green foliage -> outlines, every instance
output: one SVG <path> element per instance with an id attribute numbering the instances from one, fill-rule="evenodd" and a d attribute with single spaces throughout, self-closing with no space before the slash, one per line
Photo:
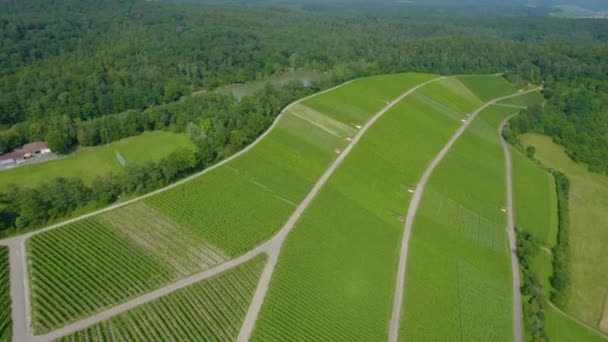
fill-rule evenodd
<path id="1" fill-rule="evenodd" d="M 125 170 L 116 157 L 117 152 L 124 157 L 127 165 L 142 165 L 152 162 L 157 162 L 171 153 L 179 149 L 194 149 L 195 147 L 186 135 L 162 131 L 144 132 L 140 135 L 116 141 L 104 146 L 82 147 L 76 151 L 62 158 L 5 170 L 0 173 L 0 191 L 6 192 L 9 185 L 13 184 L 20 187 L 35 187 L 42 183 L 50 181 L 57 177 L 78 177 L 87 185 L 91 184 L 96 177 L 103 177 L 109 173 L 120 174 Z"/>
<path id="2" fill-rule="evenodd" d="M 11 305 L 10 290 L 9 267 L 9 252 L 7 247 L 2 246 L 0 249 L 0 308 L 2 308 L 0 312 L 0 340 L 5 340 L 7 341 L 11 339 Z"/>
<path id="3" fill-rule="evenodd" d="M 235 340 L 243 321 L 266 261 L 266 256 L 259 256 L 217 276 L 201 281 L 114 317 L 108 320 L 60 339 L 60 341 L 95 341 L 113 338 L 123 340 L 133 340 L 138 339 L 151 340 Z"/>
<path id="4" fill-rule="evenodd" d="M 554 173 L 556 185 L 558 204 L 558 226 L 557 243 L 553 249 L 553 274 L 550 279 L 551 284 L 554 290 L 551 293 L 551 301 L 559 307 L 562 308 L 566 306 L 570 289 L 570 282 L 569 261 L 570 257 L 569 253 L 570 209 L 569 198 L 570 186 L 570 182 L 565 174 L 556 171 Z"/>
<path id="5" fill-rule="evenodd" d="M 545 322 L 546 300 L 540 280 L 535 272 L 533 263 L 540 250 L 538 241 L 530 234 L 526 231 L 517 229 L 516 237 L 517 239 L 517 256 L 519 261 L 522 278 L 522 282 L 520 290 L 523 296 L 523 303 L 524 325 L 530 341 L 539 342 L 548 340 L 546 333 Z"/>

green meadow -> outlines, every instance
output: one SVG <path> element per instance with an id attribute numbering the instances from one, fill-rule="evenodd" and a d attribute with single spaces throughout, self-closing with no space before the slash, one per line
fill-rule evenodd
<path id="1" fill-rule="evenodd" d="M 79 177 L 86 183 L 90 183 L 95 177 L 112 172 L 121 172 L 122 166 L 116 156 L 117 152 L 124 157 L 127 164 L 131 163 L 138 164 L 159 160 L 180 148 L 188 148 L 195 149 L 187 135 L 161 131 L 146 132 L 138 136 L 127 138 L 101 146 L 91 147 L 83 147 L 72 153 L 54 160 L 22 166 L 15 168 L 0 171 L 0 189 L 5 188 L 11 183 L 22 187 L 33 186 L 56 177 Z"/>
<path id="2" fill-rule="evenodd" d="M 608 320 L 605 305 L 608 294 L 608 275 L 604 270 L 608 269 L 608 255 L 605 251 L 605 245 L 602 241 L 608 241 L 608 199 L 606 195 L 608 191 L 608 176 L 590 173 L 585 166 L 573 162 L 566 154 L 563 149 L 553 142 L 548 137 L 534 134 L 527 134 L 520 137 L 524 146 L 534 146 L 536 150 L 536 158 L 546 167 L 553 168 L 566 174 L 571 181 L 570 196 L 570 234 L 569 238 L 571 291 L 566 308 L 566 312 L 590 326 L 597 328 L 602 320 Z M 564 329 L 559 323 L 552 324 L 549 319 L 548 325 L 557 328 Z M 551 315 L 550 317 L 559 317 L 559 315 Z"/>

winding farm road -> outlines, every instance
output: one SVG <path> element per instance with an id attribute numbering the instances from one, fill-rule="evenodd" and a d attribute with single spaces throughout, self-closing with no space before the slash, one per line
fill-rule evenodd
<path id="1" fill-rule="evenodd" d="M 176 187 L 219 167 L 247 152 L 269 134 L 289 108 L 307 99 L 334 90 L 353 81 L 346 82 L 340 85 L 298 100 L 285 107 L 268 130 L 246 148 L 221 162 L 202 171 L 166 187 L 122 203 L 32 232 L 6 239 L 0 240 L 0 245 L 9 246 L 10 292 L 12 303 L 13 341 L 50 341 L 78 331 L 205 279 L 219 274 L 250 260 L 264 252 L 269 258 L 265 266 L 238 336 L 237 341 L 248 341 L 253 331 L 279 257 L 281 248 L 287 236 L 306 209 L 333 173 L 347 156 L 365 133 L 378 119 L 396 104 L 426 84 L 437 81 L 446 77 L 438 77 L 415 86 L 402 94 L 369 119 L 353 138 L 351 142 L 326 170 L 276 235 L 261 245 L 238 257 L 217 266 L 142 295 L 86 318 L 75 322 L 44 335 L 35 336 L 31 325 L 30 298 L 30 291 L 25 244 L 28 238 L 135 202 Z M 404 288 L 408 245 L 415 216 L 425 186 L 433 171 L 471 122 L 482 110 L 499 101 L 538 90 L 538 88 L 527 91 L 495 99 L 486 103 L 472 114 L 459 128 L 427 168 L 415 190 L 414 195 L 410 204 L 404 229 L 390 329 L 389 341 L 397 341 L 400 314 Z M 521 309 L 515 300 L 515 296 L 519 296 L 519 275 L 514 246 L 514 231 L 512 215 L 510 187 L 510 160 L 509 160 L 508 183 L 509 238 L 511 243 L 514 287 L 514 305 L 519 309 L 514 311 L 514 329 L 517 342 L 521 342 Z"/>
<path id="2" fill-rule="evenodd" d="M 520 279 L 519 264 L 517 254 L 517 245 L 515 229 L 513 209 L 512 178 L 512 162 L 508 144 L 504 138 L 502 133 L 507 122 L 513 115 L 511 115 L 503 120 L 498 128 L 498 132 L 504 153 L 506 172 L 507 202 L 506 206 L 507 214 L 507 232 L 509 241 L 512 273 L 513 309 L 513 330 L 515 342 L 522 342 L 522 330 L 521 326 L 522 320 L 522 308 L 520 288 L 521 286 Z"/>
<path id="3" fill-rule="evenodd" d="M 410 202 L 404 227 L 404 231 L 401 246 L 397 274 L 391 319 L 389 329 L 389 342 L 398 342 L 398 337 L 401 313 L 406 277 L 406 271 L 409 243 L 410 238 L 415 216 L 427 182 L 435 169 L 451 148 L 479 113 L 488 107 L 500 101 L 539 90 L 540 88 L 533 89 L 497 98 L 485 103 L 467 118 L 437 155 L 431 162 L 425 170 L 421 179 L 414 190 L 414 194 Z M 512 266 L 515 262 L 513 270 L 514 324 L 515 342 L 521 342 L 521 303 L 519 295 L 519 272 L 515 250 L 512 246 Z M 510 214 L 512 211 L 509 206 L 508 210 Z"/>
<path id="4" fill-rule="evenodd" d="M 57 229 L 72 223 L 88 218 L 125 206 L 171 189 L 188 182 L 209 172 L 221 166 L 242 155 L 251 149 L 266 137 L 278 123 L 285 112 L 295 105 L 312 97 L 329 92 L 355 81 L 351 80 L 321 92 L 316 93 L 293 102 L 284 108 L 269 128 L 253 142 L 245 148 L 226 159 L 202 171 L 162 188 L 141 196 L 65 221 L 34 231 L 20 235 L 0 240 L 0 246 L 7 246 L 9 250 L 10 293 L 11 299 L 12 321 L 13 325 L 12 332 L 14 341 L 40 341 L 49 340 L 39 336 L 35 336 L 31 325 L 30 298 L 30 287 L 27 266 L 27 259 L 25 246 L 26 240 L 33 236 Z M 221 265 L 205 272 L 220 269 L 218 273 L 237 265 L 238 263 L 224 269 Z M 83 326 L 83 320 L 70 325 L 74 328 Z M 167 287 L 166 293 L 173 292 Z M 114 314 L 122 312 L 118 308 Z M 127 303 L 136 302 L 137 298 Z M 71 331 L 64 330 L 66 334 Z M 197 277 L 195 275 L 187 279 Z M 145 299 L 141 304 L 146 303 Z"/>
<path id="5" fill-rule="evenodd" d="M 83 329 L 200 281 L 219 274 L 250 260 L 264 252 L 269 258 L 264 268 L 253 299 L 238 337 L 239 342 L 248 340 L 252 332 L 271 279 L 283 242 L 301 215 L 325 183 L 368 129 L 375 121 L 401 100 L 426 84 L 445 78 L 438 77 L 431 80 L 418 84 L 387 104 L 384 108 L 373 116 L 358 132 L 349 144 L 319 179 L 303 201 L 296 209 L 290 218 L 274 237 L 243 255 L 217 266 L 142 295 L 86 318 L 75 322 L 44 335 L 35 336 L 32 328 L 29 299 L 30 291 L 25 245 L 26 240 L 31 237 L 132 203 L 176 187 L 204 174 L 234 159 L 248 151 L 272 131 L 286 111 L 293 106 L 307 99 L 333 90 L 352 82 L 348 82 L 298 100 L 285 107 L 268 130 L 243 150 L 215 165 L 166 187 L 136 198 L 32 232 L 6 239 L 0 240 L 0 245 L 9 246 L 9 252 L 13 329 L 13 341 L 51 341 Z"/>
<path id="6" fill-rule="evenodd" d="M 292 229 L 302 214 L 326 182 L 337 168 L 348 155 L 368 129 L 384 114 L 388 111 L 396 104 L 415 91 L 419 88 L 429 83 L 437 81 L 446 77 L 439 77 L 419 84 L 404 93 L 394 100 L 390 102 L 370 119 L 365 124 L 354 137 L 351 142 L 324 173 L 317 182 L 280 231 L 273 239 L 275 243 L 273 245 L 274 249 L 269 255 L 269 259 L 266 265 L 247 313 L 243 324 L 237 338 L 237 342 L 245 342 L 249 340 L 254 329 L 256 321 L 269 286 L 280 252 L 282 246 L 286 237 Z"/>

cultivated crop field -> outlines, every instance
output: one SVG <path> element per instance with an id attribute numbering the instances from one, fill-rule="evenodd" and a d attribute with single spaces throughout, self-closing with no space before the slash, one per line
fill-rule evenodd
<path id="1" fill-rule="evenodd" d="M 540 91 L 535 91 L 515 97 L 510 98 L 499 102 L 502 104 L 521 106 L 527 106 L 535 104 L 540 104 L 544 102 L 544 97 Z"/>
<path id="2" fill-rule="evenodd" d="M 11 303 L 10 294 L 9 271 L 8 249 L 6 247 L 0 246 L 0 341 L 6 341 L 10 340 L 11 334 Z"/>
<path id="3" fill-rule="evenodd" d="M 61 341 L 128 341 L 142 340 L 151 341 L 228 341 L 235 340 L 243 320 L 266 260 L 266 256 L 262 255 L 212 278 L 207 279 L 140 306 L 103 322 L 61 339 Z"/>
<path id="4" fill-rule="evenodd" d="M 393 100 L 406 90 L 436 76 L 427 74 L 393 74 L 366 78 L 364 82 L 357 80 L 346 85 L 332 92 L 313 97 L 303 102 L 303 104 L 313 109 L 339 121 L 352 126 L 356 125 L 360 125 L 369 118 L 370 114 L 374 113 L 386 105 L 386 102 Z"/>
<path id="5" fill-rule="evenodd" d="M 244 154 L 186 183 L 142 200 L 68 225 L 59 229 L 36 235 L 27 241 L 32 293 L 32 320 L 35 333 L 44 333 L 195 273 L 204 271 L 230 258 L 240 255 L 267 240 L 278 230 L 329 164 L 348 143 L 345 136 L 356 132 L 357 128 L 299 104 L 289 109 L 264 139 Z M 371 104 L 362 100 L 368 95 L 354 92 L 352 96 L 366 105 L 358 111 L 360 119 L 365 120 L 385 105 L 381 100 Z M 382 93 L 382 76 L 350 82 L 353 91 L 375 86 Z M 402 82 L 401 94 L 421 79 L 429 79 L 428 75 L 405 74 L 397 76 Z M 388 76 L 387 92 L 396 92 L 394 76 Z M 124 279 L 118 285 L 114 279 Z"/>
<path id="6" fill-rule="evenodd" d="M 79 177 L 86 183 L 90 183 L 96 176 L 102 176 L 110 172 L 120 172 L 122 167 L 116 156 L 116 152 L 123 156 L 126 162 L 140 164 L 151 161 L 156 161 L 181 148 L 195 149 L 187 135 L 161 131 L 146 132 L 138 136 L 127 138 L 105 145 L 93 147 L 84 147 L 60 159 L 0 171 L 0 188 L 4 188 L 10 184 L 15 184 L 19 186 L 33 186 L 41 182 L 58 177 Z"/>
<path id="7" fill-rule="evenodd" d="M 440 103 L 443 106 L 447 107 L 456 112 L 463 115 L 471 113 L 475 109 L 482 105 L 482 101 L 457 78 L 447 78 L 437 82 L 435 82 L 420 89 L 420 93 L 429 97 Z M 491 79 L 497 78 L 499 77 L 485 76 Z"/>
<path id="8" fill-rule="evenodd" d="M 426 87 L 444 86 L 438 82 L 426 85 L 416 94 L 406 98 L 383 116 L 366 134 L 312 203 L 287 239 L 254 332 L 253 340 L 349 340 L 374 341 L 387 339 L 400 241 L 406 212 L 411 195 L 408 190 L 417 183 L 424 169 L 461 123 L 461 118 L 443 98 L 443 94 L 433 97 Z M 509 290 L 508 283 L 497 282 L 487 275 L 488 281 L 475 284 L 479 271 L 462 264 L 462 286 L 469 290 L 464 296 L 465 309 L 473 308 L 479 295 L 487 297 L 486 303 L 491 303 L 496 292 L 484 293 L 488 286 Z M 460 83 L 454 85 L 449 82 L 451 93 L 467 93 Z M 469 326 L 477 326 L 473 312 L 466 318 Z M 505 228 L 501 225 L 499 237 L 502 243 Z M 509 329 L 509 316 L 503 324 Z M 495 304 L 499 310 L 503 302 Z M 504 247 L 500 252 L 506 254 Z"/>
<path id="9" fill-rule="evenodd" d="M 517 91 L 514 86 L 503 77 L 480 76 L 474 75 L 472 76 L 460 76 L 456 78 L 465 85 L 469 89 L 480 99 L 484 102 L 486 102 L 498 97 L 514 93 Z M 516 97 L 512 99 L 518 98 Z"/>
<path id="10" fill-rule="evenodd" d="M 512 320 L 511 277 L 506 230 L 506 216 L 501 210 L 506 200 L 504 159 L 497 130 L 499 121 L 514 112 L 513 108 L 493 106 L 481 112 L 448 153 L 431 177 L 423 196 L 413 229 L 408 263 L 400 338 L 404 340 L 447 340 L 512 341 Z"/>

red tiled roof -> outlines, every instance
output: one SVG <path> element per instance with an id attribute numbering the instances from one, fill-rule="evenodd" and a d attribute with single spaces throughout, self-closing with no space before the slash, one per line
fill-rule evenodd
<path id="1" fill-rule="evenodd" d="M 0 160 L 18 159 L 22 159 L 24 154 L 23 151 L 19 150 L 17 150 L 10 153 L 0 155 Z"/>
<path id="2" fill-rule="evenodd" d="M 22 149 L 24 153 L 25 153 L 42 150 L 48 148 L 48 144 L 45 142 L 34 142 L 25 145 L 24 144 Z"/>

